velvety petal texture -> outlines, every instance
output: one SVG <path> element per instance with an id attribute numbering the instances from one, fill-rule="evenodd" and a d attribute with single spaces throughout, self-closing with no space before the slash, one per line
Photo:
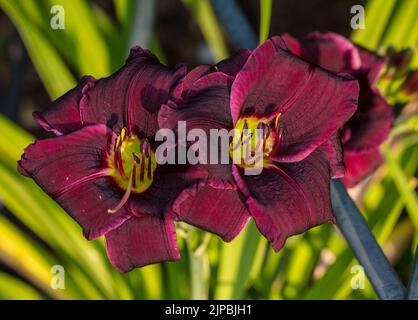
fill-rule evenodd
<path id="1" fill-rule="evenodd" d="M 86 238 L 94 239 L 104 234 L 108 231 L 118 226 L 131 216 L 130 212 L 124 208 L 114 214 L 108 214 L 107 209 L 115 207 L 121 198 L 120 191 L 111 184 L 107 165 L 103 161 L 104 155 L 109 153 L 110 144 L 115 137 L 113 132 L 103 124 L 85 127 L 70 134 L 38 141 L 34 144 L 27 147 L 19 163 L 20 170 L 25 172 L 33 178 L 41 188 L 63 207 L 83 228 Z"/>
<path id="2" fill-rule="evenodd" d="M 344 161 L 346 164 L 346 173 L 342 180 L 345 186 L 350 188 L 355 186 L 364 179 L 377 169 L 384 161 L 383 156 L 379 148 L 375 148 L 364 152 L 350 152 L 348 151 L 344 153 Z"/>
<path id="3" fill-rule="evenodd" d="M 35 117 L 44 128 L 57 134 L 65 134 L 89 124 L 105 124 L 117 133 L 125 125 L 130 132 L 142 133 L 146 136 L 153 136 L 157 129 L 157 114 L 161 105 L 167 101 L 173 88 L 186 73 L 186 69 L 183 65 L 174 71 L 159 63 L 158 59 L 149 51 L 138 47 L 133 47 L 125 65 L 118 71 L 109 77 L 97 80 L 91 77 L 83 78 L 80 84 L 52 104 L 47 111 L 35 114 Z"/>
<path id="4" fill-rule="evenodd" d="M 202 129 L 209 134 L 211 129 L 233 128 L 231 116 L 229 109 L 229 88 L 232 83 L 233 78 L 221 72 L 214 72 L 202 76 L 201 78 L 195 79 L 193 86 L 187 89 L 187 93 L 183 93 L 182 100 L 177 102 L 171 101 L 167 104 L 162 106 L 158 116 L 158 123 L 161 128 L 173 129 L 177 133 L 178 121 L 187 121 L 187 131 L 194 129 Z"/>
<path id="5" fill-rule="evenodd" d="M 233 174 L 246 199 L 246 203 L 261 233 L 270 241 L 276 251 L 280 250 L 284 244 L 287 237 L 300 233 L 328 221 L 335 221 L 332 212 L 330 198 L 330 166 L 325 152 L 320 147 L 301 162 L 276 164 L 278 170 L 264 169 L 260 176 L 243 175 L 241 170 L 235 167 Z"/>
<path id="6" fill-rule="evenodd" d="M 343 128 L 341 134 L 344 144 L 344 152 L 348 155 L 344 159 L 347 169 L 346 176 L 343 180 L 347 186 L 352 187 L 370 174 L 383 160 L 378 150 L 379 146 L 387 137 L 392 126 L 393 116 L 392 108 L 374 85 L 386 64 L 386 58 L 354 44 L 349 40 L 337 34 L 313 32 L 300 41 L 286 34 L 281 38 L 292 52 L 310 62 L 332 71 L 348 73 L 357 78 L 360 84 L 359 105 L 356 113 Z M 358 159 L 360 163 L 353 163 Z"/>
<path id="7" fill-rule="evenodd" d="M 138 196 L 134 196 L 128 205 L 132 212 L 138 215 L 146 214 L 156 216 L 162 216 L 166 215 L 171 211 L 171 207 L 173 203 L 184 190 L 194 189 L 198 185 L 207 180 L 207 171 L 202 168 L 202 166 L 176 165 L 163 165 L 155 173 L 154 181 L 148 190 Z"/>
<path id="8" fill-rule="evenodd" d="M 385 98 L 378 93 L 375 93 L 367 102 L 363 104 L 349 121 L 346 126 L 346 129 L 350 130 L 350 139 L 344 143 L 344 149 L 348 152 L 362 152 L 374 149 L 384 142 L 389 134 L 392 125 L 393 115 L 393 110 L 388 105 Z M 359 104 L 363 101 L 360 99 Z"/>
<path id="9" fill-rule="evenodd" d="M 128 272 L 134 268 L 165 261 L 174 261 L 180 259 L 179 249 L 177 243 L 174 222 L 163 218 L 152 216 L 144 216 L 142 217 L 133 217 L 129 219 L 120 227 L 106 234 L 106 247 L 109 258 L 113 266 L 120 272 Z"/>
<path id="10" fill-rule="evenodd" d="M 58 135 L 66 134 L 79 129 L 83 126 L 81 119 L 80 109 L 79 106 L 86 92 L 95 85 L 96 79 L 90 76 L 86 76 L 81 79 L 77 86 L 52 103 L 50 107 L 44 112 L 34 112 L 33 116 L 44 129 L 52 132 Z"/>
<path id="11" fill-rule="evenodd" d="M 130 132 L 141 132 L 148 137 L 152 137 L 158 129 L 157 120 L 157 114 L 162 104 L 167 102 L 171 89 L 185 73 L 185 67 L 181 66 L 179 70 L 174 71 L 160 64 L 155 56 L 146 50 L 137 47 L 132 49 L 126 64 L 121 70 L 108 78 L 103 79 L 97 82 L 93 89 L 86 94 L 86 100 L 80 104 L 83 123 L 104 123 L 117 132 L 122 126 L 126 126 Z"/>
<path id="12" fill-rule="evenodd" d="M 205 185 L 196 190 L 186 190 L 182 193 L 174 204 L 173 209 L 177 216 L 178 220 L 183 221 L 216 234 L 220 236 L 223 240 L 228 242 L 235 238 L 245 226 L 250 216 L 239 195 L 235 190 L 225 190 L 213 188 L 209 185 Z"/>

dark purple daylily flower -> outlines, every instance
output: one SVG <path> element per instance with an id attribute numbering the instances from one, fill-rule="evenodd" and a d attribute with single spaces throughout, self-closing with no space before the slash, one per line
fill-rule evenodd
<path id="1" fill-rule="evenodd" d="M 242 58 L 233 61 L 246 61 L 240 71 L 220 65 L 210 72 L 195 70 L 187 90 L 183 90 L 186 94 L 162 107 L 159 114 L 159 125 L 175 129 L 179 120 L 187 121 L 188 129 L 200 128 L 208 132 L 212 129 L 222 129 L 263 128 L 263 169 L 260 175 L 245 175 L 243 166 L 238 164 L 220 165 L 208 165 L 210 185 L 219 188 L 227 186 L 232 191 L 237 186 L 241 197 L 260 230 L 272 243 L 275 250 L 280 250 L 288 236 L 300 233 L 312 227 L 334 219 L 330 202 L 330 177 L 341 177 L 343 170 L 341 144 L 337 134 L 338 129 L 349 119 L 356 110 L 358 94 L 358 82 L 350 76 L 338 76 L 307 63 L 287 50 L 280 38 L 275 37 L 267 41 L 252 52 L 241 52 L 236 56 Z M 177 214 L 182 215 L 181 208 L 176 208 Z M 228 216 L 231 212 L 225 211 L 222 216 Z M 241 63 L 228 64 L 237 66 Z M 229 199 L 226 194 L 224 200 Z"/>
<path id="2" fill-rule="evenodd" d="M 289 50 L 308 61 L 331 71 L 348 73 L 356 77 L 360 84 L 359 102 L 357 111 L 344 127 L 341 132 L 344 150 L 344 160 L 346 167 L 346 174 L 342 180 L 347 187 L 353 187 L 377 168 L 384 161 L 380 149 L 380 144 L 387 138 L 392 124 L 393 116 L 391 108 L 384 97 L 374 85 L 386 62 L 385 58 L 356 45 L 342 36 L 332 33 L 321 33 L 315 32 L 300 41 L 286 34 L 282 37 Z"/>
<path id="3" fill-rule="evenodd" d="M 125 66 L 115 74 L 107 78 L 97 80 L 86 76 L 79 85 L 60 98 L 45 113 L 37 113 L 35 117 L 44 129 L 55 133 L 56 137 L 38 141 L 26 148 L 17 168 L 21 173 L 32 178 L 83 227 L 85 236 L 90 240 L 105 234 L 108 254 L 111 262 L 119 271 L 126 272 L 136 267 L 162 261 L 179 259 L 174 223 L 169 212 L 173 201 L 185 190 L 192 190 L 205 179 L 206 174 L 197 167 L 176 166 L 175 171 L 169 166 L 159 166 L 156 162 L 154 136 L 158 128 L 157 115 L 161 105 L 167 101 L 173 88 L 185 74 L 186 70 L 182 67 L 172 70 L 164 66 L 147 49 L 133 48 Z"/>
<path id="4" fill-rule="evenodd" d="M 176 129 L 178 121 L 187 120 L 187 129 L 199 128 L 202 122 L 210 121 L 214 128 L 222 128 L 224 123 L 230 119 L 230 112 L 224 101 L 229 101 L 231 81 L 241 68 L 251 52 L 243 49 L 236 54 L 214 66 L 206 65 L 201 65 L 189 72 L 175 88 L 172 99 L 162 109 L 159 115 L 159 123 L 161 127 Z M 228 242 L 237 236 L 246 224 L 250 216 L 238 192 L 228 165 L 202 165 L 212 179 L 192 190 L 186 188 L 173 204 L 173 209 L 176 220 L 183 221 L 219 235 L 223 240 Z M 188 109 L 186 114 L 175 113 L 169 112 L 177 108 L 177 105 L 193 105 L 193 108 Z M 212 113 L 213 109 L 217 109 L 217 113 Z M 187 117 L 182 119 L 183 115 Z"/>

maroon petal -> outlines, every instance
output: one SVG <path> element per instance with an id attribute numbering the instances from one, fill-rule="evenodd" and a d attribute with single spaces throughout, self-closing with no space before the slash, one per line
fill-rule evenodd
<path id="1" fill-rule="evenodd" d="M 127 272 L 136 267 L 140 267 L 155 263 L 166 261 L 174 261 L 180 259 L 177 243 L 174 223 L 166 219 L 153 216 L 145 216 L 141 217 L 133 217 L 129 219 L 119 227 L 106 234 L 106 247 L 109 258 L 113 266 L 120 272 Z"/>
<path id="2" fill-rule="evenodd" d="M 138 47 L 133 47 L 127 61 L 126 65 L 110 77 L 98 80 L 93 88 L 86 93 L 85 98 L 81 101 L 80 108 L 83 124 L 101 123 L 105 124 L 117 132 L 121 127 L 126 126 L 131 133 L 132 131 L 143 132 L 147 136 L 153 136 L 157 129 L 157 114 L 162 104 L 166 103 L 172 88 L 185 73 L 185 68 L 181 67 L 176 70 L 172 70 L 160 64 L 155 56 L 152 55 L 148 50 L 144 50 Z"/>
<path id="3" fill-rule="evenodd" d="M 321 145 L 321 149 L 326 153 L 330 164 L 331 176 L 332 179 L 340 178 L 344 176 L 346 171 L 344 162 L 343 149 L 339 133 L 335 133 L 328 141 Z"/>
<path id="4" fill-rule="evenodd" d="M 132 196 L 128 206 L 133 213 L 147 214 L 159 217 L 165 216 L 169 213 L 174 202 L 183 190 L 196 188 L 196 186 L 207 180 L 207 173 L 202 166 L 176 165 L 165 165 L 160 167 L 155 173 L 153 183 L 147 191 L 137 196 Z"/>
<path id="5" fill-rule="evenodd" d="M 214 72 L 199 78 L 187 92 L 187 96 L 183 96 L 183 100 L 177 103 L 172 102 L 162 106 L 158 116 L 158 121 L 160 128 L 168 128 L 177 131 L 179 121 L 187 121 L 187 129 L 190 130 L 196 128 L 204 129 L 208 134 L 211 129 L 220 129 L 225 128 L 229 130 L 232 128 L 232 123 L 229 106 L 229 89 L 232 78 L 221 72 Z"/>
<path id="6" fill-rule="evenodd" d="M 282 113 L 278 124 L 283 127 L 284 134 L 277 160 L 289 162 L 299 161 L 307 156 L 317 147 L 329 139 L 352 115 L 356 110 L 359 87 L 356 80 L 348 76 L 338 76 L 305 62 L 287 51 L 282 49 L 284 45 L 282 39 L 276 37 L 257 48 L 251 55 L 242 69 L 238 74 L 232 86 L 231 101 L 231 112 L 234 123 L 240 116 L 250 114 L 266 115 Z"/>
<path id="7" fill-rule="evenodd" d="M 342 127 L 355 112 L 357 108 L 357 100 L 359 89 L 358 81 L 350 77 L 344 78 L 335 78 L 329 74 L 323 74 L 314 81 L 304 89 L 304 96 L 299 98 L 288 111 L 284 113 L 280 119 L 284 129 L 284 140 L 281 146 L 281 151 L 283 155 L 278 157 L 279 161 L 296 161 L 302 159 L 308 155 L 318 146 L 326 141 Z"/>
<path id="8" fill-rule="evenodd" d="M 249 214 L 238 194 L 236 190 L 228 190 L 216 189 L 206 184 L 197 190 L 187 190 L 182 193 L 173 205 L 173 209 L 177 216 L 177 219 L 196 226 L 218 235 L 225 241 L 229 242 L 237 236 L 246 224 L 249 218 Z"/>
<path id="9" fill-rule="evenodd" d="M 391 128 L 393 120 L 393 112 L 392 107 L 388 105 L 385 98 L 379 94 L 374 94 L 368 101 L 367 103 L 360 103 L 359 107 L 357 111 L 347 124 L 350 131 L 350 138 L 344 145 L 344 150 L 351 152 L 362 152 L 376 148 L 378 146 L 387 138 Z"/>
<path id="10" fill-rule="evenodd" d="M 237 74 L 242 68 L 245 63 L 249 57 L 251 53 L 251 51 L 247 49 L 241 49 L 236 52 L 230 57 L 224 60 L 220 61 L 217 65 L 218 70 L 224 73 L 233 77 L 235 77 Z"/>
<path id="11" fill-rule="evenodd" d="M 300 233 L 328 221 L 334 221 L 330 201 L 330 167 L 325 152 L 319 148 L 301 162 L 293 163 L 277 164 L 279 170 L 264 169 L 260 176 L 243 176 L 236 167 L 233 173 L 240 189 L 246 198 L 246 203 L 261 233 L 272 242 L 273 247 L 277 252 L 283 246 L 287 237 Z"/>
<path id="12" fill-rule="evenodd" d="M 199 79 L 182 99 L 177 104 L 171 101 L 168 105 L 163 105 L 159 113 L 158 121 L 161 128 L 168 128 L 177 131 L 179 121 L 186 121 L 186 133 L 193 129 L 201 129 L 205 131 L 208 137 L 211 137 L 211 129 L 218 129 L 231 130 L 233 126 L 229 106 L 229 89 L 232 78 L 221 72 L 213 72 Z M 208 164 L 204 166 L 208 174 L 212 184 L 218 185 L 223 188 L 232 183 L 231 168 L 231 164 L 222 164 Z M 212 146 L 212 142 L 215 147 L 216 140 L 209 139 L 207 147 L 207 163 L 210 163 L 210 157 Z M 224 151 L 220 149 L 221 139 L 217 139 L 218 147 L 217 151 L 218 155 L 219 162 Z M 227 149 L 227 157 L 229 161 L 229 149 Z"/>
<path id="13" fill-rule="evenodd" d="M 109 151 L 109 147 L 115 137 L 112 131 L 103 125 L 95 125 L 86 127 L 72 133 L 54 138 L 38 141 L 34 144 L 27 147 L 24 154 L 19 162 L 20 171 L 23 171 L 34 179 L 42 189 L 56 201 L 83 227 L 86 238 L 93 239 L 98 237 L 123 223 L 131 214 L 123 208 L 116 214 L 109 214 L 107 210 L 116 206 L 121 198 L 120 191 L 114 188 L 110 180 L 106 166 L 105 157 Z"/>
<path id="14" fill-rule="evenodd" d="M 384 159 L 379 148 L 376 148 L 363 153 L 351 152 L 344 152 L 344 159 L 346 166 L 346 173 L 342 180 L 345 186 L 349 188 L 353 187 L 362 180 L 368 176 L 376 170 L 384 161 Z"/>
<path id="15" fill-rule="evenodd" d="M 379 75 L 387 62 L 387 58 L 379 55 L 360 46 L 356 46 L 360 56 L 361 64 L 361 68 L 362 72 L 366 73 L 370 84 L 374 84 L 377 80 Z"/>
<path id="16" fill-rule="evenodd" d="M 196 86 L 199 86 L 198 80 L 205 77 L 212 73 L 223 73 L 232 77 L 234 77 L 241 69 L 250 54 L 250 50 L 246 49 L 241 49 L 231 56 L 231 57 L 221 61 L 217 64 L 213 66 L 211 65 L 200 65 L 193 69 L 185 75 L 177 85 L 173 91 L 172 96 L 174 101 L 178 102 L 188 98 L 193 95 L 193 92 L 196 92 Z M 209 85 L 217 85 L 215 80 L 213 83 L 213 78 L 209 78 Z M 205 89 L 200 87 L 199 89 Z"/>
<path id="17" fill-rule="evenodd" d="M 94 85 L 96 80 L 93 77 L 87 76 L 82 78 L 77 86 L 53 102 L 51 106 L 44 112 L 35 112 L 34 117 L 45 130 L 53 132 L 57 135 L 66 134 L 82 128 L 82 123 L 80 117 L 79 103 L 82 99 L 84 94 Z"/>
<path id="18" fill-rule="evenodd" d="M 303 49 L 300 41 L 297 40 L 297 39 L 290 35 L 285 33 L 285 34 L 280 35 L 280 36 L 285 44 L 286 48 L 294 54 L 298 56 L 303 58 Z"/>
<path id="19" fill-rule="evenodd" d="M 356 46 L 348 39 L 340 35 L 333 33 L 325 33 L 315 32 L 308 35 L 302 42 L 302 56 L 309 61 L 333 72 L 347 72 L 349 73 L 360 68 L 362 64 L 361 58 Z"/>
<path id="20" fill-rule="evenodd" d="M 199 65 L 186 74 L 178 83 L 173 90 L 172 97 L 174 101 L 180 101 L 188 96 L 189 90 L 192 90 L 196 82 L 201 78 L 208 74 L 212 71 L 212 65 Z"/>

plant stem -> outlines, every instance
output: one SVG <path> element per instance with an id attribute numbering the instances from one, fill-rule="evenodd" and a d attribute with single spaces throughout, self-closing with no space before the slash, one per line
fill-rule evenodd
<path id="1" fill-rule="evenodd" d="M 354 253 L 357 259 L 364 269 L 368 277 L 378 296 L 382 299 L 405 299 L 405 290 L 398 277 L 375 239 L 362 215 L 348 194 L 343 184 L 338 180 L 333 180 L 331 184 L 331 197 L 334 214 L 336 218 L 338 226 Z"/>
<path id="2" fill-rule="evenodd" d="M 409 282 L 408 291 L 408 300 L 418 300 L 418 246 L 417 246 L 415 254 L 415 259 L 414 263 L 412 267 L 411 274 Z"/>

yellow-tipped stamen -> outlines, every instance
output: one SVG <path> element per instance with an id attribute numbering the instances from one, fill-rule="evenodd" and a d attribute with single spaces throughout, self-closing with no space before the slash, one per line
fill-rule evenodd
<path id="1" fill-rule="evenodd" d="M 127 129 L 124 127 L 121 129 L 120 135 L 122 143 L 124 141 L 125 141 Z"/>
<path id="2" fill-rule="evenodd" d="M 282 113 L 278 113 L 278 114 L 275 119 L 275 127 L 277 128 L 279 122 L 280 116 L 281 118 Z"/>

